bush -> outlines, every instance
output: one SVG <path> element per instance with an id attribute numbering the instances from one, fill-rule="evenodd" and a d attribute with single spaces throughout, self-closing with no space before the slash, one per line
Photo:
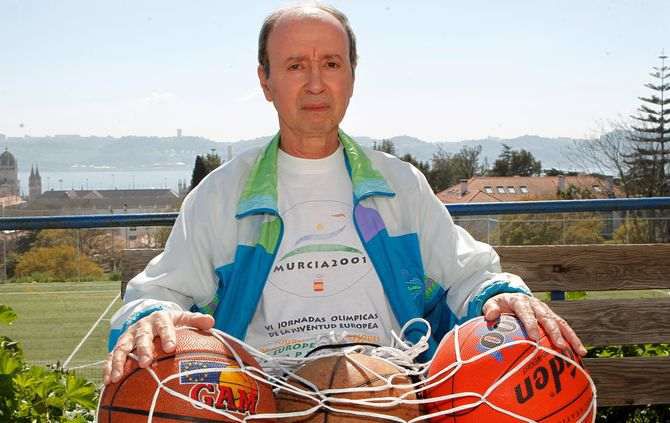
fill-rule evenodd
<path id="1" fill-rule="evenodd" d="M 650 226 L 648 221 L 633 217 L 631 218 L 626 218 L 622 224 L 617 229 L 614 233 L 612 239 L 612 243 L 618 243 L 641 244 L 654 242 Z"/>
<path id="2" fill-rule="evenodd" d="M 609 407 L 598 407 L 597 422 L 645 423 L 667 422 L 670 421 L 670 406 L 666 405 L 652 405 L 648 406 L 631 406 Z M 647 356 L 670 356 L 670 344 L 642 344 L 638 345 L 613 346 L 589 348 L 588 357 L 624 357 Z"/>
<path id="3" fill-rule="evenodd" d="M 108 273 L 107 275 L 107 279 L 111 281 L 120 281 L 122 280 L 122 276 L 121 272 L 115 271 Z"/>
<path id="4" fill-rule="evenodd" d="M 0 336 L 0 421 L 21 423 L 44 422 L 59 422 L 80 423 L 94 420 L 93 414 L 97 401 L 96 387 L 84 379 L 60 369 L 50 369 L 26 364 L 19 344 L 4 336 Z M 10 307 L 0 304 L 0 324 L 9 325 L 16 319 L 16 315 Z"/>
<path id="5" fill-rule="evenodd" d="M 92 280 L 101 279 L 103 275 L 102 269 L 94 262 L 89 258 L 83 254 L 78 254 L 75 248 L 69 245 L 59 245 L 61 246 L 43 247 L 34 247 L 20 257 L 15 269 L 16 276 L 20 278 L 25 276 L 38 277 L 45 281 L 64 281 L 70 279 Z"/>

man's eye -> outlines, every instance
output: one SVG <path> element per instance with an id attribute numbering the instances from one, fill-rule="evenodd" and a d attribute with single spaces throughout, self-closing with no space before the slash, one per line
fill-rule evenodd
<path id="1" fill-rule="evenodd" d="M 340 64 L 336 62 L 327 62 L 326 65 L 327 67 L 332 69 L 336 69 L 340 67 Z"/>
<path id="2" fill-rule="evenodd" d="M 301 67 L 302 66 L 298 63 L 294 64 L 293 64 L 288 67 L 289 70 L 299 70 Z"/>

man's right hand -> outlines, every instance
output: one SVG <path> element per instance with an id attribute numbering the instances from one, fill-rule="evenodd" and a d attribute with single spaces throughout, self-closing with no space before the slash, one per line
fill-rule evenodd
<path id="1" fill-rule="evenodd" d="M 162 349 L 167 353 L 174 351 L 176 346 L 176 327 L 185 326 L 206 330 L 214 327 L 214 319 L 211 315 L 181 311 L 157 311 L 139 320 L 128 328 L 126 332 L 119 338 L 113 351 L 109 353 L 104 370 L 104 384 L 115 383 L 121 379 L 128 354 L 135 349 L 140 367 L 145 368 L 152 363 L 154 356 L 154 339 L 157 335 L 161 340 Z"/>

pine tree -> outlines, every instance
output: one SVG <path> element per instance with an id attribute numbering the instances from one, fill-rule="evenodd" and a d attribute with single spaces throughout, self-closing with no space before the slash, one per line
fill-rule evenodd
<path id="1" fill-rule="evenodd" d="M 393 142 L 387 139 L 383 139 L 379 144 L 375 141 L 373 145 L 373 149 L 376 150 L 380 151 L 385 152 L 392 155 L 396 155 L 396 150 L 395 146 Z"/>
<path id="2" fill-rule="evenodd" d="M 198 155 L 196 157 L 192 175 L 190 189 L 191 190 L 197 186 L 200 182 L 208 173 L 207 166 L 206 168 L 205 162 L 202 156 Z"/>
<path id="3" fill-rule="evenodd" d="M 631 117 L 639 122 L 639 126 L 633 126 L 630 140 L 634 145 L 631 153 L 625 156 L 625 162 L 629 167 L 630 179 L 637 194 L 651 197 L 670 195 L 670 188 L 668 179 L 670 158 L 670 107 L 670 67 L 665 65 L 666 56 L 661 53 L 661 67 L 653 67 L 654 71 L 650 74 L 656 81 L 644 85 L 652 91 L 651 97 L 639 97 L 642 103 L 638 110 L 639 114 Z"/>

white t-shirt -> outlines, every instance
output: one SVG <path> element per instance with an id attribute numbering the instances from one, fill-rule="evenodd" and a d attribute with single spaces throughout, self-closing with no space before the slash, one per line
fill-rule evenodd
<path id="1" fill-rule="evenodd" d="M 358 236 L 353 220 L 353 203 L 352 184 L 345 166 L 343 150 L 341 146 L 332 155 L 321 159 L 304 159 L 291 156 L 279 150 L 278 161 L 278 204 L 284 227 L 283 238 L 255 313 L 248 329 L 245 342 L 271 355 L 302 357 L 318 344 L 338 342 L 359 342 L 387 345 L 391 342 L 391 328 L 398 332 L 398 323 L 391 310 L 378 276 Z"/>

